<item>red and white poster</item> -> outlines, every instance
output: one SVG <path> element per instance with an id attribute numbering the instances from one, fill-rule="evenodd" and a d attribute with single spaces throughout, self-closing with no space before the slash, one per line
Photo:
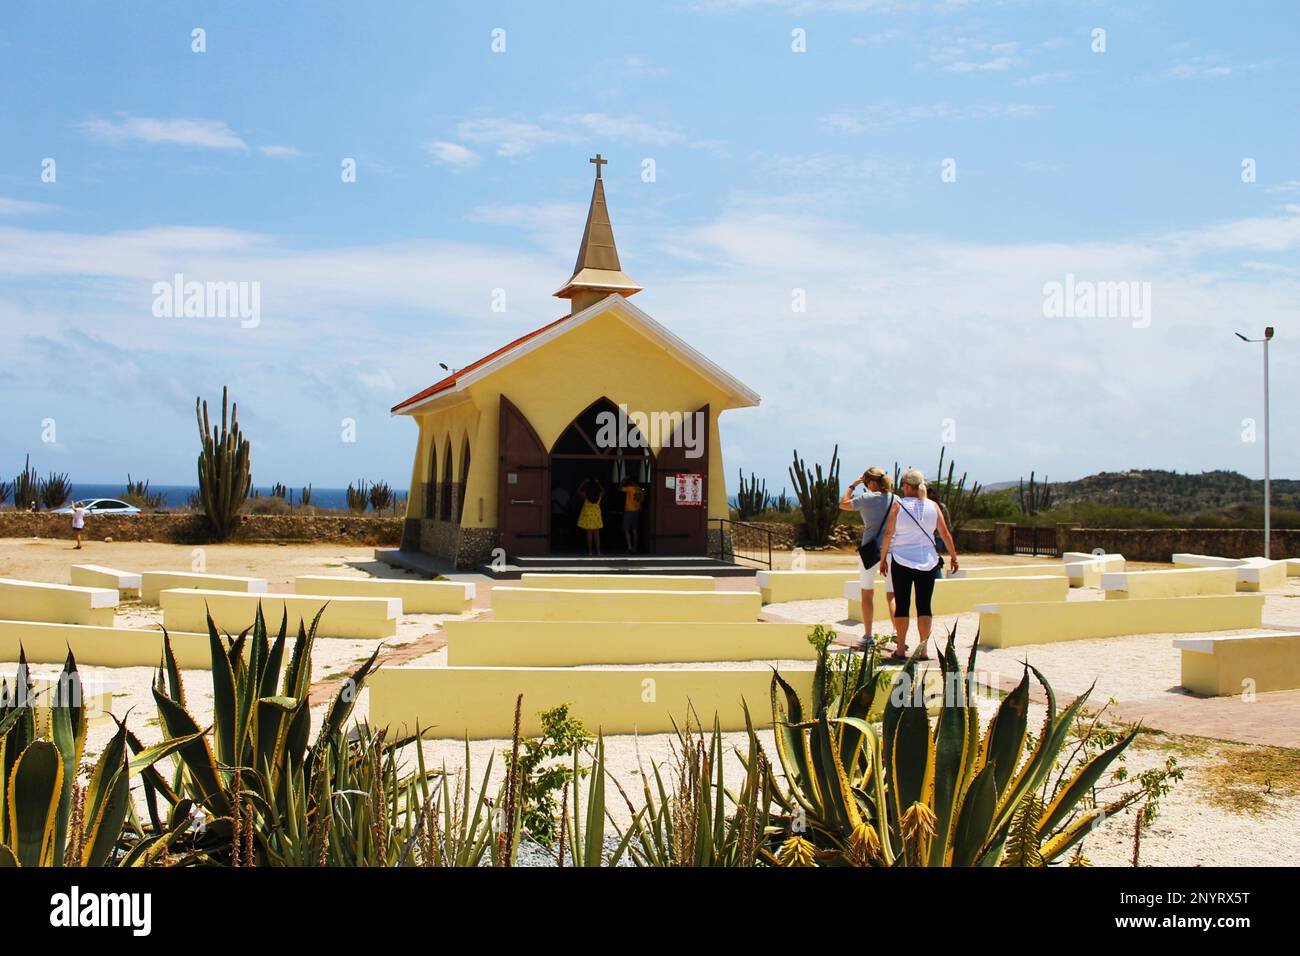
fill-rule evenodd
<path id="1" fill-rule="evenodd" d="M 678 474 L 676 484 L 676 497 L 675 504 L 680 505 L 693 505 L 698 506 L 703 504 L 702 492 L 703 478 L 702 474 Z"/>

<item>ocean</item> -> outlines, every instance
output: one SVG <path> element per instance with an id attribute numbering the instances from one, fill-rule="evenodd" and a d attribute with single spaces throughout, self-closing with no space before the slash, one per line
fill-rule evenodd
<path id="1" fill-rule="evenodd" d="M 125 483 L 107 484 L 74 483 L 72 487 L 72 500 L 87 500 L 95 498 L 121 498 L 125 491 Z M 170 508 L 180 508 L 186 506 L 191 496 L 197 494 L 197 485 L 150 485 L 150 492 L 165 494 L 165 505 Z M 333 509 L 346 509 L 346 488 L 325 488 L 313 487 L 311 505 L 319 507 Z M 293 502 L 299 504 L 302 488 L 290 488 Z M 406 500 L 407 492 L 403 489 L 393 489 L 399 500 Z M 255 490 L 264 495 L 270 494 L 270 487 L 255 486 Z"/>

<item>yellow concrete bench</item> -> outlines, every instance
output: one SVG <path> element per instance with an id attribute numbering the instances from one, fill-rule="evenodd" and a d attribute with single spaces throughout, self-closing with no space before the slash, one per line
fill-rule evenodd
<path id="1" fill-rule="evenodd" d="M 300 575 L 295 577 L 295 593 L 302 595 L 329 595 L 363 597 L 394 597 L 402 599 L 402 612 L 409 614 L 462 614 L 471 610 L 476 591 L 475 584 L 466 582 L 437 581 L 389 578 L 368 578 L 316 575 Z"/>
<path id="2" fill-rule="evenodd" d="M 112 686 L 109 682 L 84 675 L 80 676 L 80 700 L 59 701 L 59 694 L 71 694 L 70 685 L 60 681 L 58 674 L 42 675 L 32 675 L 32 701 L 36 735 L 50 740 L 53 736 L 50 722 L 51 708 L 55 703 L 72 704 L 81 707 L 88 722 L 107 720 L 112 714 Z"/>
<path id="3" fill-rule="evenodd" d="M 607 622 L 493 621 L 449 621 L 442 624 L 448 640 L 448 666 L 481 666 L 562 667 L 589 664 L 625 664 L 766 660 L 814 660 L 815 652 L 807 639 L 810 627 L 804 624 L 755 622 Z"/>
<path id="4" fill-rule="evenodd" d="M 1101 585 L 1107 599 L 1146 599 L 1224 594 L 1231 594 L 1237 592 L 1237 568 L 1182 568 L 1169 570 L 1102 572 Z"/>
<path id="5" fill-rule="evenodd" d="M 1095 555 L 1086 553 L 1068 552 L 1063 556 L 1065 572 L 1069 578 L 1071 587 L 1083 587 L 1100 588 L 1101 574 L 1105 572 L 1118 572 L 1126 570 L 1126 561 L 1122 554 Z"/>
<path id="6" fill-rule="evenodd" d="M 0 619 L 108 626 L 113 624 L 118 601 L 118 592 L 114 589 L 53 584 L 0 578 Z"/>
<path id="7" fill-rule="evenodd" d="M 975 578 L 991 578 L 1035 576 L 1067 576 L 1066 566 L 1053 563 L 1044 562 L 1035 564 L 979 567 L 959 570 L 951 579 L 956 580 Z"/>
<path id="8" fill-rule="evenodd" d="M 252 626 L 260 602 L 269 629 L 276 632 L 287 609 L 290 634 L 296 634 L 300 620 L 307 627 L 321 608 L 326 608 L 316 632 L 321 637 L 352 638 L 379 638 L 395 636 L 402 611 L 401 598 L 266 594 L 211 591 L 191 589 L 165 589 L 160 596 L 164 625 L 170 630 L 207 632 L 206 613 L 210 610 L 213 620 L 220 631 L 236 634 Z"/>
<path id="9" fill-rule="evenodd" d="M 142 573 L 141 600 L 147 604 L 159 605 L 159 594 L 164 589 L 188 589 L 232 592 L 267 593 L 268 587 L 266 580 L 261 578 L 221 575 L 192 572 L 166 571 L 146 571 Z"/>
<path id="10" fill-rule="evenodd" d="M 945 578 L 937 581 L 932 602 L 932 609 L 935 616 L 959 614 L 972 611 L 978 604 L 1007 601 L 1067 601 L 1069 587 L 1068 579 L 1061 575 L 1046 575 L 1038 577 L 982 578 Z M 844 589 L 848 618 L 857 622 L 862 622 L 860 591 L 856 582 L 850 582 Z M 873 608 L 876 621 L 888 620 L 889 611 L 882 582 L 877 580 Z"/>
<path id="11" fill-rule="evenodd" d="M 766 570 L 757 572 L 756 581 L 764 604 L 804 600 L 831 599 L 838 597 L 846 582 L 859 582 L 859 572 L 856 568 L 828 570 Z"/>
<path id="12" fill-rule="evenodd" d="M 1181 685 L 1191 692 L 1208 696 L 1233 696 L 1247 691 L 1258 693 L 1300 689 L 1300 632 L 1262 631 L 1256 634 L 1228 635 L 1175 639 L 1174 646 L 1181 651 Z"/>
<path id="13" fill-rule="evenodd" d="M 711 591 L 715 589 L 715 578 L 705 575 L 593 574 L 523 573 L 516 586 L 555 589 L 593 590 L 598 589 L 623 590 L 698 591 Z"/>
<path id="14" fill-rule="evenodd" d="M 0 620 L 0 660 L 16 661 L 21 647 L 30 662 L 62 665 L 70 648 L 80 666 L 157 668 L 162 660 L 162 631 L 157 628 L 130 628 Z M 203 633 L 170 632 L 174 653 L 182 669 L 210 669 L 209 639 L 205 629 Z"/>
<path id="15" fill-rule="evenodd" d="M 1287 563 L 1283 561 L 1272 561 L 1261 558 L 1251 558 L 1235 569 L 1237 574 L 1237 587 L 1238 591 L 1255 592 L 1285 589 L 1287 581 Z"/>
<path id="16" fill-rule="evenodd" d="M 526 621 L 695 621 L 700 622 L 755 621 L 761 610 L 761 598 L 758 592 L 698 592 L 582 589 L 544 589 L 527 587 L 497 586 L 491 591 L 491 604 L 495 620 Z"/>
<path id="17" fill-rule="evenodd" d="M 771 669 L 760 667 L 742 669 L 634 668 L 584 669 L 549 668 L 433 667 L 383 667 L 368 679 L 369 724 L 402 733 L 421 731 L 425 736 L 443 738 L 509 738 L 512 732 L 516 695 L 523 693 L 521 733 L 533 737 L 540 733 L 539 712 L 566 703 L 587 728 L 607 734 L 666 734 L 683 725 L 692 708 L 707 729 L 716 715 L 724 732 L 745 729 L 742 700 L 748 702 L 751 720 L 757 728 L 771 725 L 770 691 Z M 811 694 L 812 669 L 780 672 L 806 702 Z"/>
<path id="18" fill-rule="evenodd" d="M 70 570 L 70 584 L 82 587 L 106 588 L 118 591 L 120 597 L 139 597 L 141 589 L 141 575 L 96 565 L 73 565 Z"/>
<path id="19" fill-rule="evenodd" d="M 1300 559 L 1293 558 L 1286 560 L 1287 568 L 1287 573 L 1289 577 L 1295 577 L 1300 576 Z"/>
<path id="20" fill-rule="evenodd" d="M 981 646 L 996 648 L 1151 633 L 1181 633 L 1241 629 L 1260 626 L 1264 602 L 1263 595 L 1234 594 L 1224 595 L 1145 599 L 1136 598 L 1123 601 L 1086 600 L 1063 602 L 992 603 L 980 606 L 979 635 Z"/>
<path id="21" fill-rule="evenodd" d="M 1241 566 L 1245 563 L 1246 559 L 1221 557 L 1188 553 L 1174 553 L 1170 560 L 1176 568 L 1233 568 Z"/>

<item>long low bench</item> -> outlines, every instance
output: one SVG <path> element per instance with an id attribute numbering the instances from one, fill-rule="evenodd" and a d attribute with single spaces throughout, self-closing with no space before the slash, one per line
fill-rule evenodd
<path id="1" fill-rule="evenodd" d="M 114 589 L 118 591 L 120 597 L 139 597 L 142 583 L 140 574 L 97 565 L 73 565 L 70 570 L 70 584 L 76 586 Z"/>
<path id="2" fill-rule="evenodd" d="M 1280 590 L 1284 589 L 1287 583 L 1287 564 L 1283 561 L 1274 561 L 1261 558 L 1253 558 L 1236 568 L 1238 590 L 1249 592 Z"/>
<path id="3" fill-rule="evenodd" d="M 1300 577 L 1300 559 L 1293 558 L 1286 561 L 1287 567 L 1287 573 L 1289 577 Z"/>
<path id="4" fill-rule="evenodd" d="M 119 598 L 118 591 L 106 588 L 65 585 L 0 578 L 0 619 L 103 626 L 112 626 Z"/>
<path id="5" fill-rule="evenodd" d="M 404 734 L 419 730 L 424 736 L 442 738 L 509 738 L 512 733 L 516 696 L 523 694 L 521 734 L 534 737 L 541 732 L 539 712 L 567 703 L 573 716 L 590 728 L 607 734 L 668 733 L 683 726 L 689 714 L 711 728 L 715 714 L 724 732 L 745 729 L 743 701 L 748 702 L 750 717 L 756 727 L 771 726 L 770 668 L 652 668 L 580 669 L 511 667 L 431 667 L 403 666 L 382 668 L 368 678 L 369 724 Z M 807 701 L 811 693 L 813 670 L 781 670 L 782 677 Z"/>
<path id="6" fill-rule="evenodd" d="M 1180 633 L 1243 629 L 1260 626 L 1264 603 L 1263 595 L 1229 594 L 1225 595 L 1115 601 L 1093 600 L 1064 602 L 992 603 L 978 606 L 980 645 L 996 648 L 1151 633 Z"/>
<path id="7" fill-rule="evenodd" d="M 1235 568 L 1244 564 L 1247 559 L 1223 557 L 1190 553 L 1174 553 L 1171 557 L 1171 561 L 1175 568 Z"/>
<path id="8" fill-rule="evenodd" d="M 602 574 L 574 574 L 529 572 L 521 575 L 517 586 L 553 589 L 610 590 L 710 591 L 715 590 L 715 578 L 705 575 Z"/>
<path id="9" fill-rule="evenodd" d="M 530 621 L 611 621 L 694 621 L 698 622 L 755 621 L 761 611 L 761 598 L 758 592 L 726 591 L 699 592 L 583 589 L 546 589 L 526 587 L 498 586 L 491 591 L 491 606 L 495 620 Z"/>
<path id="10" fill-rule="evenodd" d="M 389 578 L 365 578 L 321 575 L 300 575 L 295 577 L 295 593 L 302 595 L 331 595 L 361 597 L 393 597 L 402 599 L 402 613 L 463 614 L 471 610 L 477 587 L 473 583 Z"/>
<path id="11" fill-rule="evenodd" d="M 32 700 L 36 736 L 52 739 L 54 735 L 51 725 L 51 708 L 62 694 L 69 694 L 69 683 L 61 681 L 58 674 L 32 675 Z M 112 686 L 108 681 L 81 676 L 79 700 L 62 702 L 79 705 L 88 723 L 105 720 L 112 715 Z"/>
<path id="12" fill-rule="evenodd" d="M 1069 579 L 1060 575 L 1036 577 L 982 578 L 944 578 L 936 582 L 931 608 L 936 616 L 965 613 L 974 610 L 978 604 L 1007 601 L 1031 601 L 1064 602 L 1068 599 Z M 848 618 L 856 622 L 862 622 L 860 591 L 855 581 L 844 587 Z M 873 609 L 876 622 L 888 620 L 889 614 L 883 583 L 877 579 Z"/>
<path id="13" fill-rule="evenodd" d="M 1126 570 L 1126 561 L 1122 554 L 1103 554 L 1099 555 L 1076 552 L 1066 552 L 1063 556 L 1063 564 L 1072 588 L 1088 587 L 1093 588 L 1100 588 L 1101 574 L 1107 572 L 1118 572 Z"/>
<path id="14" fill-rule="evenodd" d="M 1267 692 L 1300 689 L 1300 632 L 1262 631 L 1254 634 L 1228 635 L 1175 639 L 1174 646 L 1181 651 L 1181 684 L 1188 691 L 1209 696 L 1232 696 L 1246 692 Z"/>
<path id="15" fill-rule="evenodd" d="M 158 667 L 162 659 L 162 631 L 157 628 L 133 628 L 0 620 L 0 660 L 17 661 L 21 646 L 29 662 L 61 665 L 70 649 L 79 665 L 110 667 Z M 184 669 L 209 669 L 211 661 L 209 638 L 205 630 L 201 633 L 169 632 L 179 666 Z"/>
<path id="16" fill-rule="evenodd" d="M 590 664 L 627 664 L 764 660 L 812 660 L 817 655 L 807 639 L 809 625 L 790 623 L 746 622 L 609 622 L 493 621 L 447 621 L 442 625 L 448 640 L 448 666 L 500 666 L 563 667 Z"/>
<path id="17" fill-rule="evenodd" d="M 838 597 L 845 583 L 859 581 L 859 571 L 855 569 L 835 569 L 831 570 L 759 570 L 756 575 L 756 581 L 764 604 L 804 600 L 832 599 Z"/>
<path id="18" fill-rule="evenodd" d="M 1184 569 L 1114 572 L 1104 572 L 1101 577 L 1101 586 L 1107 599 L 1147 599 L 1231 594 L 1237 592 L 1237 568 L 1186 568 Z"/>
<path id="19" fill-rule="evenodd" d="M 170 630 L 206 632 L 206 614 L 210 611 L 213 621 L 221 631 L 236 634 L 252 626 L 260 602 L 269 629 L 276 631 L 287 609 L 290 634 L 296 634 L 300 620 L 307 627 L 321 608 L 325 609 L 317 630 L 318 636 L 341 638 L 379 638 L 395 636 L 402 611 L 401 598 L 266 594 L 211 591 L 191 589 L 166 589 L 160 595 L 164 625 Z"/>
<path id="20" fill-rule="evenodd" d="M 994 566 L 963 568 L 950 577 L 954 580 L 977 578 L 993 578 L 1035 576 L 1067 576 L 1066 566 L 1045 562 L 1033 564 Z"/>
<path id="21" fill-rule="evenodd" d="M 230 592 L 242 592 L 263 594 L 268 592 L 267 580 L 260 578 L 190 572 L 154 571 L 142 572 L 141 599 L 144 603 L 158 605 L 161 591 L 169 589 L 187 589 Z"/>

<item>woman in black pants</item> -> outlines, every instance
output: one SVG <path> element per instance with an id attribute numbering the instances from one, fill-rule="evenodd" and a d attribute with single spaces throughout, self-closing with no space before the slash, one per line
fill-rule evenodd
<path id="1" fill-rule="evenodd" d="M 928 661 L 927 645 L 932 625 L 932 596 L 941 561 L 935 546 L 936 530 L 950 554 L 950 575 L 958 570 L 956 547 L 941 510 L 929 500 L 923 474 L 918 469 L 910 469 L 901 477 L 900 488 L 903 497 L 896 500 L 891 509 L 881 547 L 881 570 L 891 575 L 896 602 L 895 618 L 896 647 L 891 659 L 899 661 L 907 659 L 906 645 L 911 607 L 912 591 L 916 592 L 916 613 L 920 644 L 919 658 Z"/>

